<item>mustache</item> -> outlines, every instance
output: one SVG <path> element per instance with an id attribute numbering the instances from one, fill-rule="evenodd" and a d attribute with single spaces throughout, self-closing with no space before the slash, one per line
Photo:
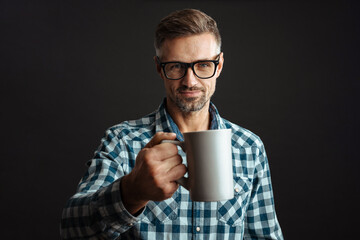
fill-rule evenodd
<path id="1" fill-rule="evenodd" d="M 176 89 L 177 94 L 178 93 L 184 91 L 203 91 L 204 93 L 204 88 L 200 87 L 192 87 L 182 86 Z"/>

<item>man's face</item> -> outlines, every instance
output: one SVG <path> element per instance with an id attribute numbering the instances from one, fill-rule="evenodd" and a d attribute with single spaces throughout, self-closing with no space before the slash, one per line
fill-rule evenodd
<path id="1" fill-rule="evenodd" d="M 215 91 L 216 79 L 220 74 L 223 64 L 223 54 L 221 53 L 218 67 L 214 76 L 208 79 L 199 79 L 194 73 L 191 68 L 188 68 L 185 76 L 178 80 L 170 80 L 165 77 L 164 73 L 159 65 L 157 65 L 157 69 L 164 82 L 166 92 L 168 108 L 178 108 L 180 111 L 185 113 L 197 111 L 209 106 L 209 102 L 211 97 Z M 201 60 L 216 60 L 218 53 L 218 47 L 214 36 L 209 33 L 203 33 L 203 34 L 177 38 L 169 40 L 165 40 L 160 52 L 161 54 L 160 58 L 161 62 L 169 62 L 173 61 L 189 63 Z"/>

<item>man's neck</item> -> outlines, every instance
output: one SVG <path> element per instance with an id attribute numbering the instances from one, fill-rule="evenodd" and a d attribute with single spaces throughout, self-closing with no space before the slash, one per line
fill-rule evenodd
<path id="1" fill-rule="evenodd" d="M 185 112 L 180 111 L 180 109 L 175 106 L 171 106 L 171 103 L 168 102 L 167 109 L 168 112 L 182 133 L 188 132 L 209 130 L 208 129 L 210 128 L 210 124 L 211 118 L 210 120 L 209 106 L 210 102 L 206 103 L 204 107 L 200 110 L 199 111 Z"/>

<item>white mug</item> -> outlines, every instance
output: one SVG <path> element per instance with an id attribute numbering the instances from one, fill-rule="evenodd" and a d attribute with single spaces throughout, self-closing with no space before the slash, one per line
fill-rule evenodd
<path id="1" fill-rule="evenodd" d="M 187 132 L 183 134 L 185 139 L 183 142 L 177 141 L 165 140 L 161 142 L 172 143 L 178 145 L 186 152 L 188 172 L 188 178 L 183 177 L 177 181 L 181 185 L 190 191 L 190 196 L 193 201 L 220 201 L 234 198 L 233 181 L 232 150 L 231 149 L 231 129 L 219 129 L 217 130 L 212 130 L 192 132 Z"/>

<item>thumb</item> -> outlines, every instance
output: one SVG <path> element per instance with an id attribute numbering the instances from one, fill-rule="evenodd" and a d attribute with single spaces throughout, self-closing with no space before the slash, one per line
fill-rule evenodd
<path id="1" fill-rule="evenodd" d="M 150 148 L 154 147 L 154 146 L 159 144 L 164 140 L 174 140 L 176 139 L 176 135 L 175 133 L 163 132 L 157 132 L 154 136 L 150 141 L 150 142 L 146 144 L 145 148 Z"/>

